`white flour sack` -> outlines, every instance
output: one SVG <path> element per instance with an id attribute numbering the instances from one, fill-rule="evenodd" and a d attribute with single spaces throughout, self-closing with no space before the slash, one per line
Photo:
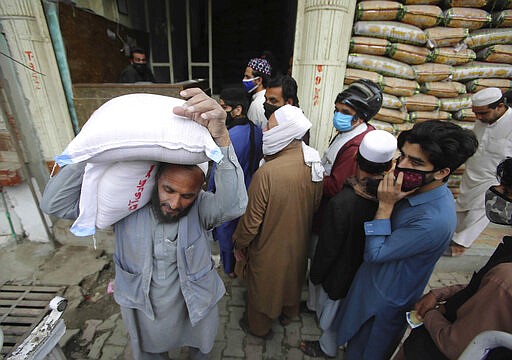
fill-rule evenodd
<path id="1" fill-rule="evenodd" d="M 82 162 L 87 162 L 83 179 L 80 198 L 80 214 L 70 230 L 77 236 L 86 236 L 93 235 L 97 228 L 105 228 L 115 223 L 148 203 L 154 187 L 158 161 L 181 164 L 199 164 L 209 160 L 220 161 L 223 155 L 206 128 L 189 119 L 176 116 L 172 111 L 173 107 L 183 104 L 184 100 L 151 94 L 132 94 L 114 98 L 96 110 L 78 135 L 71 141 L 62 154 L 56 157 L 56 162 L 60 165 Z"/>
<path id="2" fill-rule="evenodd" d="M 217 162 L 221 160 L 222 154 L 206 128 L 191 120 L 173 114 L 173 108 L 183 104 L 185 100 L 153 94 L 130 94 L 114 98 L 104 104 L 94 112 L 77 136 L 71 141 L 63 152 L 55 158 L 59 166 L 84 161 L 90 163 L 141 160 L 159 161 L 183 164 L 195 164 L 207 161 L 211 159 Z"/>
<path id="3" fill-rule="evenodd" d="M 152 192 L 156 183 L 156 174 L 158 167 L 158 162 L 146 161 L 125 161 L 127 162 L 103 163 L 88 163 L 85 169 L 80 196 L 79 216 L 69 230 L 76 236 L 87 236 L 95 234 L 97 228 L 103 229 L 117 222 L 145 205 L 150 201 Z"/>

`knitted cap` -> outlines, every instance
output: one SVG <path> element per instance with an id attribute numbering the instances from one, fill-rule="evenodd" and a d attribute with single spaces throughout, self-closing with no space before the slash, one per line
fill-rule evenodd
<path id="1" fill-rule="evenodd" d="M 247 66 L 254 70 L 258 71 L 269 76 L 271 76 L 271 66 L 267 60 L 260 58 L 254 58 L 249 61 Z"/>

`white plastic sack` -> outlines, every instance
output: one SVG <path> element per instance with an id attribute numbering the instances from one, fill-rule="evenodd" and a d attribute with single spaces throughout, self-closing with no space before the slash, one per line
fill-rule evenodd
<path id="1" fill-rule="evenodd" d="M 153 94 L 130 94 L 117 97 L 104 104 L 94 112 L 81 131 L 68 145 L 61 155 L 56 157 L 57 164 L 61 166 L 68 164 L 84 161 L 91 163 L 142 160 L 158 161 L 182 164 L 195 164 L 207 161 L 211 159 L 217 162 L 222 159 L 222 153 L 205 127 L 191 120 L 173 114 L 173 108 L 183 104 L 185 100 Z"/>
<path id="2" fill-rule="evenodd" d="M 103 229 L 117 222 L 147 204 L 151 199 L 151 195 L 156 182 L 157 163 L 150 161 L 130 161 L 128 162 L 104 163 L 88 163 L 85 169 L 80 196 L 80 213 L 70 230 L 75 236 L 86 236 L 93 235 L 97 228 Z"/>
<path id="3" fill-rule="evenodd" d="M 151 199 L 152 192 L 156 183 L 156 175 L 158 167 L 158 163 L 149 161 L 133 161 L 129 162 L 119 162 L 114 164 L 107 169 L 103 175 L 98 185 L 97 204 L 96 226 L 101 229 L 105 228 L 117 222 L 131 213 L 146 205 Z"/>

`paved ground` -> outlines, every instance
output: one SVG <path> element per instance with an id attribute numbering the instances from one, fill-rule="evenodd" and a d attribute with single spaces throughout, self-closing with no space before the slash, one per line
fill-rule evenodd
<path id="1" fill-rule="evenodd" d="M 63 245 L 55 248 L 50 244 L 39 244 L 27 241 L 0 249 L 0 285 L 5 283 L 24 284 L 67 285 L 66 297 L 71 301 L 64 314 L 67 330 L 61 344 L 68 359 L 102 359 L 111 360 L 131 359 L 127 335 L 120 317 L 118 307 L 105 289 L 114 276 L 111 262 L 112 242 L 112 234 L 108 232 L 97 234 L 98 250 L 94 251 L 90 239 L 84 240 L 73 239 L 66 235 L 68 223 L 58 223 L 56 230 Z M 226 296 L 220 302 L 221 323 L 215 343 L 212 359 L 309 359 L 296 347 L 300 339 L 316 339 L 320 334 L 313 315 L 303 314 L 284 329 L 276 320 L 273 329 L 275 334 L 272 340 L 265 341 L 244 333 L 239 327 L 238 322 L 244 310 L 244 286 L 238 279 L 232 280 L 222 274 L 227 290 Z M 429 283 L 429 288 L 467 282 L 473 272 L 483 265 L 507 230 L 502 226 L 490 225 L 467 254 L 459 258 L 441 258 Z M 179 350 L 170 354 L 172 359 L 188 359 L 186 350 Z M 343 356 L 341 349 L 338 358 L 342 360 Z"/>

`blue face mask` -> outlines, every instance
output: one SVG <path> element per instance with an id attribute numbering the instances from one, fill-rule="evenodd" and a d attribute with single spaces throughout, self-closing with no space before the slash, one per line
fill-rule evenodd
<path id="1" fill-rule="evenodd" d="M 242 80 L 243 84 L 244 87 L 247 92 L 250 93 L 256 89 L 258 85 L 256 84 L 254 80 L 258 79 L 260 77 L 254 77 L 256 78 L 248 79 L 244 79 Z"/>
<path id="2" fill-rule="evenodd" d="M 350 115 L 344 114 L 340 112 L 335 112 L 333 119 L 333 125 L 338 131 L 343 132 L 349 131 L 353 128 L 351 123 L 353 119 L 353 115 Z"/>

